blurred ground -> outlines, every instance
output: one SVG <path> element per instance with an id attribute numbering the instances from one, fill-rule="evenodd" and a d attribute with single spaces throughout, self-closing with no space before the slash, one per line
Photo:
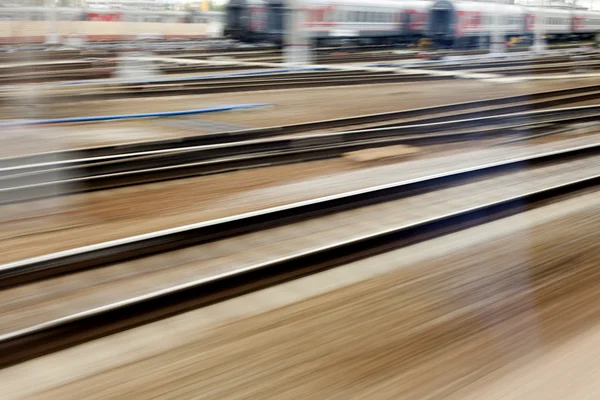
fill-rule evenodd
<path id="1" fill-rule="evenodd" d="M 573 399 L 596 398 L 593 359 L 599 355 L 596 349 L 569 340 L 580 334 L 589 343 L 600 320 L 599 287 L 600 197 L 594 193 L 368 259 L 139 328 L 0 371 L 5 399 L 105 398 L 155 399 L 244 399 L 253 398 L 286 399 L 472 399 L 515 398 Z M 548 390 L 567 378 L 544 383 L 545 377 L 565 374 L 570 364 L 569 373 L 580 386 L 553 391 Z M 531 390 L 543 382 L 545 397 Z M 583 354 L 581 365 L 573 360 Z"/>

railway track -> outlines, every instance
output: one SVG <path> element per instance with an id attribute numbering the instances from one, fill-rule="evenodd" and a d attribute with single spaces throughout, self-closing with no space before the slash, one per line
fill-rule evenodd
<path id="1" fill-rule="evenodd" d="M 544 110 L 545 107 L 598 98 L 600 92 L 593 86 L 559 91 L 562 96 L 551 96 L 557 92 L 542 92 L 537 95 L 538 100 L 518 102 L 519 96 L 497 99 L 490 102 L 475 102 L 390 113 L 280 127 L 201 136 L 193 140 L 173 146 L 173 142 L 145 143 L 120 147 L 94 148 L 77 151 L 36 155 L 0 160 L 0 204 L 4 204 L 64 194 L 69 194 L 172 179 L 287 163 L 300 162 L 336 157 L 355 150 L 401 144 L 423 146 L 478 139 L 522 140 L 527 137 L 546 134 L 552 129 L 563 129 L 577 123 L 596 121 L 600 106 L 591 106 Z M 310 133 L 315 129 L 364 123 L 369 121 L 384 121 L 371 124 L 371 128 L 338 132 Z M 437 116 L 421 117 L 436 112 Z M 524 109 L 538 109 L 538 111 L 520 111 Z M 484 104 L 484 109 L 476 108 Z"/>
<path id="2" fill-rule="evenodd" d="M 387 72 L 366 72 L 358 71 L 350 76 L 338 76 L 334 73 L 329 76 L 311 78 L 308 72 L 304 76 L 292 77 L 288 78 L 277 76 L 262 77 L 229 78 L 205 80 L 197 83 L 191 83 L 187 81 L 143 84 L 115 84 L 98 88 L 79 88 L 61 92 L 57 89 L 52 93 L 53 101 L 59 101 L 70 100 L 85 101 L 151 97 L 241 92 L 254 91 L 311 88 L 375 84 L 416 82 L 452 79 L 448 76 L 434 76 L 423 74 L 400 75 Z M 8 101 L 7 96 L 3 96 L 3 101 Z"/>
<path id="3" fill-rule="evenodd" d="M 1 366 L 5 366 L 118 331 L 260 288 L 349 262 L 364 257 L 482 223 L 597 187 L 600 176 L 600 144 L 553 149 L 549 146 L 523 149 L 519 156 L 495 155 L 487 164 L 448 168 L 445 172 L 429 175 L 425 172 L 418 178 L 394 180 L 389 177 L 387 183 L 339 194 L 119 240 L 10 263 L 0 266 L 0 296 L 7 299 L 0 307 L 0 330 Z M 47 290 L 40 294 L 37 285 L 24 286 L 43 279 L 47 280 Z M 78 271 L 77 279 L 73 282 L 68 275 Z M 16 297 L 11 294 L 15 289 L 22 295 Z M 102 275 L 93 274 L 99 267 Z"/>
<path id="4" fill-rule="evenodd" d="M 141 144 L 100 147 L 78 150 L 72 150 L 55 153 L 62 159 L 112 155 L 124 152 L 131 152 L 214 144 L 267 137 L 293 133 L 335 129 L 342 127 L 347 128 L 351 126 L 361 128 L 383 127 L 411 123 L 441 122 L 461 118 L 457 115 L 464 110 L 469 110 L 470 117 L 480 117 L 493 115 L 497 113 L 510 113 L 571 104 L 573 103 L 597 99 L 597 93 L 600 89 L 600 85 L 592 85 L 572 88 L 541 92 L 534 92 L 529 94 L 488 99 L 483 100 L 393 112 L 365 115 L 353 117 L 263 128 L 259 128 L 242 131 L 192 136 L 174 140 L 162 140 Z M 10 165 L 45 162 L 43 154 L 17 158 L 11 163 L 10 159 L 0 160 L 0 168 Z M 498 110 L 490 108 L 500 106 L 505 106 Z M 348 77 L 346 73 L 340 72 L 341 76 Z M 53 156 L 48 160 L 56 160 Z M 469 116 L 463 115 L 463 119 Z"/>
<path id="5" fill-rule="evenodd" d="M 409 74 L 398 74 L 391 71 L 357 71 L 350 75 L 337 75 L 333 73 L 327 76 L 311 77 L 310 72 L 306 72 L 303 76 L 290 77 L 275 75 L 267 77 L 220 78 L 195 82 L 184 81 L 178 82 L 160 82 L 104 85 L 94 88 L 77 88 L 62 92 L 56 89 L 52 94 L 52 101 L 86 101 L 172 96 L 276 90 L 314 88 L 325 87 L 397 83 L 424 82 L 455 79 L 455 75 L 421 73 L 417 71 Z M 526 74 L 572 72 L 576 68 L 584 67 L 588 69 L 597 69 L 598 63 L 591 63 L 584 66 L 580 64 L 571 64 L 559 66 L 549 66 L 510 68 L 494 68 L 487 70 L 478 70 L 477 73 L 503 74 L 512 76 Z M 4 95 L 2 101 L 7 102 L 10 98 Z"/>
<path id="6" fill-rule="evenodd" d="M 108 78 L 115 72 L 116 62 L 114 57 L 110 58 L 103 57 L 75 60 L 61 64 L 43 64 L 39 66 L 30 65 L 18 68 L 18 73 L 14 73 L 10 68 L 3 68 L 5 73 L 0 73 L 0 83 L 13 84 L 27 82 L 53 82 L 73 80 L 88 80 Z M 463 62 L 459 60 L 443 65 L 427 65 L 426 69 L 455 71 L 462 70 L 490 69 L 490 72 L 496 72 L 501 73 L 506 68 L 512 68 L 507 70 L 507 74 L 517 74 L 530 73 L 538 71 L 543 73 L 569 71 L 569 66 L 574 64 L 569 55 L 552 55 L 520 60 L 511 60 L 473 61 Z M 328 54 L 336 50 L 334 48 L 319 52 L 316 60 L 318 64 L 365 62 L 377 62 L 373 65 L 393 67 L 395 65 L 411 68 L 410 63 L 401 64 L 387 63 L 384 62 L 414 59 L 416 53 L 401 54 L 376 52 L 358 53 Z M 250 51 L 227 53 L 202 53 L 189 55 L 179 54 L 179 58 L 204 59 L 222 57 L 250 61 L 281 62 L 280 51 L 271 49 L 262 51 Z M 259 66 L 237 65 L 183 65 L 175 63 L 164 62 L 159 68 L 163 74 L 173 74 L 229 71 L 259 69 L 264 68 Z M 588 61 L 590 69 L 595 67 L 595 63 Z M 589 53 L 588 58 L 597 59 L 595 55 Z M 417 63 L 413 66 L 419 68 L 421 64 Z M 556 63 L 551 67 L 547 63 Z M 522 69 L 514 68 L 521 65 Z"/>
<path id="7" fill-rule="evenodd" d="M 229 78 L 205 80 L 202 85 L 194 84 L 187 80 L 175 81 L 171 87 L 160 83 L 152 88 L 150 84 L 145 84 L 142 96 L 146 96 L 148 91 L 154 91 L 156 95 L 178 95 L 200 91 L 210 93 L 249 91 L 347 85 L 353 84 L 386 83 L 452 79 L 452 76 L 432 76 L 427 74 L 399 75 L 389 71 L 373 72 L 354 71 L 350 77 L 351 82 L 345 82 L 334 79 L 307 81 L 289 79 L 285 82 L 276 75 L 247 79 L 238 78 L 239 84 L 228 86 Z M 500 62 L 471 65 L 424 67 L 428 70 L 441 71 L 476 71 L 480 73 L 498 74 L 512 76 L 537 74 L 568 73 L 578 70 L 598 70 L 600 61 L 566 61 L 549 65 L 545 63 L 509 62 L 504 63 Z M 111 78 L 117 69 L 113 64 L 100 67 L 44 72 L 36 71 L 4 74 L 0 74 L 0 84 L 39 83 L 60 82 L 78 80 L 98 80 Z M 186 65 L 165 65 L 160 67 L 160 71 L 165 74 L 202 73 L 218 73 L 241 71 L 261 70 L 265 67 L 248 65 L 208 66 Z M 123 84 L 98 81 L 93 83 L 107 88 L 106 99 L 112 98 L 118 90 L 123 88 Z M 327 74 L 332 78 L 340 78 L 342 73 L 350 74 L 348 71 L 332 71 L 323 74 L 322 79 Z M 376 80 L 375 77 L 387 77 L 386 80 Z M 419 69 L 418 64 L 413 67 L 407 65 L 407 68 Z M 308 78 L 299 75 L 298 79 Z M 136 87 L 127 87 L 133 91 Z"/>
<path id="8" fill-rule="evenodd" d="M 435 70 L 466 70 L 487 69 L 499 67 L 514 67 L 539 66 L 551 64 L 572 63 L 574 61 L 571 55 L 561 55 L 559 56 L 541 56 L 533 58 L 531 57 L 522 59 L 504 60 L 485 59 L 477 60 L 472 60 L 465 62 L 458 59 L 454 61 L 450 60 L 442 64 L 434 65 L 429 65 L 425 68 Z M 584 61 L 597 60 L 600 58 L 599 54 L 588 54 Z M 421 68 L 418 63 L 414 66 Z M 411 66 L 407 63 L 402 66 Z M 392 66 L 396 64 L 388 64 Z"/>

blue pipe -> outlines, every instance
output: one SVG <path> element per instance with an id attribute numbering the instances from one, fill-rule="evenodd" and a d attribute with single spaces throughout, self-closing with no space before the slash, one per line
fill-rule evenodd
<path id="1" fill-rule="evenodd" d="M 196 109 L 177 111 L 134 114 L 99 116 L 81 117 L 39 120 L 25 121 L 17 121 L 0 123 L 0 127 L 8 127 L 32 125 L 71 123 L 89 122 L 100 121 L 147 118 L 156 117 L 167 117 L 189 115 L 208 113 L 241 109 L 247 109 L 271 105 L 266 103 L 264 104 L 250 104 L 234 105 L 219 107 L 200 109 Z"/>
<path id="2" fill-rule="evenodd" d="M 197 80 L 216 79 L 222 78 L 244 76 L 277 74 L 282 73 L 308 71 L 315 71 L 326 70 L 329 68 L 323 67 L 312 67 L 310 68 L 303 68 L 281 69 L 268 70 L 252 71 L 226 74 L 206 75 L 201 75 L 185 77 L 155 79 L 131 81 L 121 81 L 117 80 L 113 81 L 100 81 L 94 80 L 65 82 L 51 85 L 52 86 L 61 86 L 87 84 L 101 85 L 110 84 L 140 84 L 155 83 L 172 82 Z"/>

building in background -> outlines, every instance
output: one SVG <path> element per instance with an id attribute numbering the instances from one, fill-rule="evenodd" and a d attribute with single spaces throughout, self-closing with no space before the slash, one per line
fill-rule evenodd
<path id="1" fill-rule="evenodd" d="M 58 7 L 69 7 L 99 9 L 115 9 L 124 10 L 131 9 L 156 11 L 167 10 L 192 10 L 202 12 L 213 11 L 222 8 L 222 6 L 210 0 L 108 0 L 0 0 L 0 7 L 12 8 L 27 7 L 47 7 L 53 3 Z"/>

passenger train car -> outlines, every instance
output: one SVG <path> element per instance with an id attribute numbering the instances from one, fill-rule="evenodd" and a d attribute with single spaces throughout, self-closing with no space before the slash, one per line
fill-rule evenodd
<path id="1" fill-rule="evenodd" d="M 310 33 L 311 38 L 320 44 L 348 40 L 364 43 L 390 43 L 416 39 L 424 35 L 427 25 L 427 14 L 432 2 L 425 0 L 407 0 L 403 1 L 385 0 L 370 1 L 360 0 L 339 0 L 335 1 L 319 0 L 302 0 L 298 12 L 303 13 L 302 29 Z M 282 44 L 287 8 L 284 0 L 230 0 L 226 8 L 225 35 L 241 41 L 266 41 Z"/>
<path id="2" fill-rule="evenodd" d="M 421 38 L 431 38 L 436 44 L 446 47 L 464 47 L 485 46 L 492 40 L 494 29 L 503 42 L 515 37 L 528 41 L 532 40 L 536 29 L 540 28 L 548 39 L 572 40 L 593 38 L 600 29 L 600 12 L 566 8 L 540 8 L 506 4 L 465 1 L 441 0 L 299 0 L 298 12 L 302 13 L 302 28 L 316 44 L 351 40 L 357 43 L 385 43 L 414 42 Z M 230 0 L 226 8 L 225 35 L 243 41 L 267 41 L 278 44 L 282 44 L 287 10 L 285 0 Z"/>
<path id="3" fill-rule="evenodd" d="M 600 29 L 600 12 L 574 9 L 527 7 L 513 5 L 475 2 L 463 2 L 444 0 L 440 0 L 432 5 L 429 15 L 428 36 L 436 42 L 449 46 L 464 47 L 470 47 L 491 41 L 494 32 L 498 32 L 503 42 L 515 36 L 531 42 L 537 28 L 548 40 L 565 40 L 592 39 Z"/>

